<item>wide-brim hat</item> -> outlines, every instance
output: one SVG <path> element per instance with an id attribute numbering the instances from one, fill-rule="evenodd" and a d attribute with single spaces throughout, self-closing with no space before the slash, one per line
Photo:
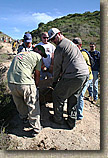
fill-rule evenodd
<path id="1" fill-rule="evenodd" d="M 41 50 L 42 54 L 43 52 L 43 57 L 46 58 L 47 58 L 47 54 L 45 52 L 45 48 L 41 45 L 37 45 L 33 48 L 34 51 L 35 48 L 39 48 L 37 49 Z"/>

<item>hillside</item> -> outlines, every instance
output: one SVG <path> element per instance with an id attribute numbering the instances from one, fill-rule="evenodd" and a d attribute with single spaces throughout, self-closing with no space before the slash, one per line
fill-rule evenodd
<path id="1" fill-rule="evenodd" d="M 11 37 L 1 31 L 0 32 L 0 39 L 3 37 L 11 38 Z M 12 38 L 12 40 L 13 40 L 13 39 Z"/>
<path id="2" fill-rule="evenodd" d="M 30 32 L 32 35 L 33 39 L 33 43 L 37 43 L 41 41 L 40 36 L 41 32 L 47 31 L 53 27 L 59 28 L 63 35 L 71 40 L 75 37 L 80 37 L 82 39 L 83 43 L 83 48 L 89 49 L 89 44 L 91 41 L 96 42 L 97 46 L 96 46 L 98 51 L 100 51 L 100 11 L 95 11 L 93 12 L 86 12 L 82 14 L 74 13 L 76 14 L 70 14 L 66 16 L 59 18 L 54 19 L 56 20 L 50 21 L 46 24 L 45 24 L 42 22 L 38 24 L 38 28 Z M 11 37 L 7 35 L 0 31 L 0 38 L 4 36 L 5 37 Z"/>
<path id="3" fill-rule="evenodd" d="M 75 37 L 77 37 L 77 36 L 81 38 L 83 42 L 83 47 L 89 49 L 89 44 L 91 41 L 96 42 L 97 46 L 97 50 L 101 51 L 100 50 L 100 11 L 96 11 L 92 13 L 90 12 L 86 12 L 82 14 L 76 14 L 78 13 L 72 14 L 70 14 L 66 16 L 61 17 L 47 23 L 48 24 L 41 23 L 39 24 L 37 29 L 32 31 L 31 33 L 33 37 L 33 41 L 34 43 L 38 43 L 40 40 L 40 36 L 41 32 L 46 31 L 47 31 L 53 27 L 59 28 L 63 35 L 71 40 Z"/>

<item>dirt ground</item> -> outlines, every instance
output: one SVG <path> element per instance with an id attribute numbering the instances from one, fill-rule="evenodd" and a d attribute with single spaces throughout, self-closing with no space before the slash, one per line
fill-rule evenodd
<path id="1" fill-rule="evenodd" d="M 10 141 L 7 150 L 100 150 L 100 106 L 93 104 L 89 101 L 87 97 L 85 97 L 84 102 L 85 102 L 84 106 L 84 110 L 83 113 L 84 117 L 82 121 L 77 121 L 76 126 L 74 129 L 70 130 L 67 125 L 59 125 L 54 123 L 49 120 L 49 116 L 54 113 L 53 112 L 53 105 L 52 103 L 48 103 L 41 105 L 41 123 L 43 127 L 42 131 L 35 137 L 30 136 L 32 131 L 28 131 L 29 124 L 25 127 L 21 120 L 20 119 L 17 111 L 15 111 L 13 118 L 10 120 L 8 128 L 6 130 L 7 133 Z M 67 117 L 66 110 L 66 105 L 65 103 L 64 112 L 64 117 Z M 5 44 L 5 49 L 10 49 L 8 45 L 7 48 Z M 10 62 L 8 62 L 8 65 L 6 62 L 7 67 L 9 67 Z"/>
<path id="2" fill-rule="evenodd" d="M 42 131 L 35 137 L 31 137 L 31 131 L 27 131 L 28 128 L 24 126 L 19 118 L 18 113 L 16 113 L 10 122 L 10 124 L 8 130 L 8 134 L 10 138 L 10 145 L 7 150 L 100 150 L 100 109 L 96 105 L 90 104 L 90 102 L 86 100 L 85 99 L 84 113 L 84 117 L 82 121 L 76 123 L 76 127 L 72 130 L 69 129 L 67 125 L 59 125 L 54 123 L 49 120 L 49 116 L 54 113 L 53 112 L 53 107 L 52 103 L 49 103 L 41 106 L 41 123 L 43 127 Z M 64 111 L 64 117 L 66 117 L 66 111 Z"/>

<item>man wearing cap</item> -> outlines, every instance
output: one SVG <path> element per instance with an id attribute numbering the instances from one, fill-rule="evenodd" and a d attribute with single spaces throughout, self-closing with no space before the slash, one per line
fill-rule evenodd
<path id="1" fill-rule="evenodd" d="M 87 82 L 89 73 L 88 67 L 80 51 L 76 45 L 71 41 L 69 39 L 65 38 L 61 32 L 61 31 L 56 28 L 53 28 L 48 31 L 49 39 L 50 40 L 57 45 L 56 49 L 54 53 L 54 66 L 53 71 L 54 75 L 53 86 L 54 89 L 53 94 L 53 102 L 54 114 L 51 118 L 52 121 L 59 124 L 63 124 L 65 123 L 65 119 L 63 117 L 63 110 L 64 102 L 67 98 L 67 112 L 68 116 L 67 121 L 66 121 L 70 128 L 71 129 L 73 129 L 75 127 L 77 116 L 77 108 L 76 110 L 77 102 L 78 98 L 82 90 L 85 83 Z"/>
<path id="2" fill-rule="evenodd" d="M 17 54 L 21 52 L 28 52 L 32 50 L 32 46 L 31 45 L 32 41 L 32 37 L 30 33 L 26 33 L 24 36 L 24 41 L 22 45 L 19 45 L 19 46 L 17 50 Z"/>
<path id="3" fill-rule="evenodd" d="M 40 78 L 41 80 L 47 78 L 49 78 L 53 76 L 53 64 L 54 56 L 55 46 L 49 42 L 48 41 L 48 37 L 49 39 L 48 34 L 47 32 L 42 32 L 41 35 L 41 40 L 43 40 L 39 43 L 38 44 L 38 45 L 42 45 L 45 49 L 46 55 L 47 53 L 47 58 L 44 58 L 43 56 L 42 61 L 42 65 L 40 74 Z"/>
<path id="4" fill-rule="evenodd" d="M 7 74 L 8 81 L 8 85 L 10 89 L 15 103 L 20 117 L 23 121 L 23 123 L 25 123 L 29 120 L 30 125 L 33 127 L 35 133 L 39 133 L 41 129 L 40 120 L 40 111 L 39 102 L 38 91 L 37 89 L 40 77 L 40 73 L 41 67 L 42 57 L 47 57 L 44 47 L 43 47 L 39 45 L 34 48 L 34 51 L 26 52 L 21 52 L 15 56 L 11 64 Z M 34 73 L 34 78 L 32 77 L 33 75 Z"/>
<path id="5" fill-rule="evenodd" d="M 83 98 L 84 100 L 84 96 L 85 94 L 87 89 L 92 82 L 93 78 L 93 76 L 91 66 L 90 60 L 88 55 L 85 49 L 82 49 L 82 42 L 81 38 L 77 37 L 73 39 L 73 43 L 75 43 L 81 52 L 88 66 L 89 72 L 89 79 L 86 83 L 82 91 L 80 96 L 79 97 L 77 107 L 77 120 L 82 120 L 83 116 L 83 112 L 84 102 Z"/>

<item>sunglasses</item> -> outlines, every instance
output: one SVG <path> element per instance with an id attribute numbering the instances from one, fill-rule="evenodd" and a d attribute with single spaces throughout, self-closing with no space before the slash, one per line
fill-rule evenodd
<path id="1" fill-rule="evenodd" d="M 50 37 L 43 37 L 43 39 L 48 39 Z"/>
<path id="2" fill-rule="evenodd" d="M 93 47 L 95 46 L 91 46 L 89 47 Z"/>

